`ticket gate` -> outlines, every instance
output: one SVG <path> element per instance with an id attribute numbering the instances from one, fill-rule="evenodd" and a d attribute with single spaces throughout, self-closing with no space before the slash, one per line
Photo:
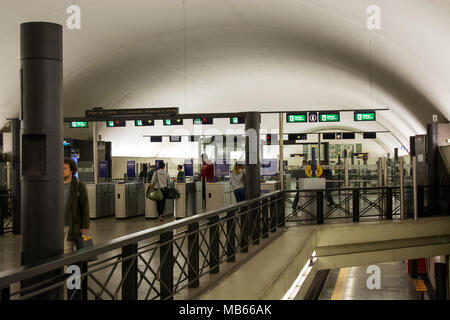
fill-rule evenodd
<path id="1" fill-rule="evenodd" d="M 206 211 L 216 210 L 230 205 L 232 200 L 231 199 L 233 192 L 231 186 L 229 182 L 219 182 L 215 183 L 206 183 Z"/>
<path id="2" fill-rule="evenodd" d="M 96 219 L 110 216 L 114 216 L 115 212 L 115 196 L 114 192 L 115 188 L 113 183 L 102 183 L 98 184 L 86 184 L 87 191 L 89 204 L 89 215 L 91 219 Z"/>
<path id="3" fill-rule="evenodd" d="M 196 197 L 195 183 L 176 183 L 175 186 L 181 197 L 175 200 L 175 218 L 178 219 L 187 217 L 195 214 L 195 195 Z"/>
<path id="4" fill-rule="evenodd" d="M 116 219 L 123 219 L 141 215 L 145 214 L 144 213 L 144 203 L 140 203 L 144 201 L 144 187 L 142 182 L 132 182 L 134 183 L 116 184 L 115 187 L 115 202 L 116 210 L 115 215 Z"/>
<path id="5" fill-rule="evenodd" d="M 326 188 L 326 179 L 320 178 L 298 178 L 298 184 L 299 190 L 311 190 L 318 189 L 318 190 Z M 316 192 L 312 191 L 310 192 L 304 192 L 300 193 L 299 202 L 299 206 L 304 206 L 311 198 L 316 196 Z M 317 206 L 316 201 L 314 201 L 304 208 L 305 209 L 313 214 L 317 214 Z M 299 215 L 303 214 L 300 211 L 298 214 Z"/>
<path id="6" fill-rule="evenodd" d="M 261 182 L 260 189 L 260 193 L 261 195 L 273 192 L 277 190 L 279 190 L 279 182 L 277 181 L 270 181 L 262 183 Z"/>
<path id="7" fill-rule="evenodd" d="M 202 182 L 195 182 L 195 214 L 199 214 L 203 212 L 204 212 L 203 203 L 203 198 L 202 191 L 203 187 L 202 186 Z"/>

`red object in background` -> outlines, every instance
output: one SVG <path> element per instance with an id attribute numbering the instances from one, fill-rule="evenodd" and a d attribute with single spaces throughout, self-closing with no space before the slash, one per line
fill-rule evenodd
<path id="1" fill-rule="evenodd" d="M 427 274 L 426 259 L 424 258 L 419 258 L 421 259 L 416 259 L 417 261 L 417 273 L 420 274 Z M 411 260 L 408 260 L 408 272 L 410 275 L 411 271 Z"/>
<path id="2" fill-rule="evenodd" d="M 201 173 L 202 181 L 203 182 L 213 182 L 214 178 L 214 164 L 210 161 L 208 159 L 207 163 L 202 165 Z"/>

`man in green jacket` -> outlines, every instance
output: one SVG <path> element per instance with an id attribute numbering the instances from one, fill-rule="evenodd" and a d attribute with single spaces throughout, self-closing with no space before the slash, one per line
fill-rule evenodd
<path id="1" fill-rule="evenodd" d="M 85 185 L 74 176 L 77 171 L 77 167 L 75 161 L 69 157 L 64 160 L 64 193 L 65 221 L 65 247 L 64 252 L 67 253 L 73 252 L 75 239 L 86 233 L 89 226 L 89 208 L 87 192 Z"/>

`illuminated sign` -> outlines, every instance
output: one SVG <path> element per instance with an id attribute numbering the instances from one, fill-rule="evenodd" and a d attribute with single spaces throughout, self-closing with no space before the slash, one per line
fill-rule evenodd
<path id="1" fill-rule="evenodd" d="M 307 140 L 307 134 L 301 133 L 297 134 L 288 134 L 288 139 L 289 141 L 302 140 Z"/>
<path id="2" fill-rule="evenodd" d="M 177 119 L 167 119 L 163 120 L 163 125 L 166 126 L 183 125 L 183 119 L 179 118 Z"/>
<path id="3" fill-rule="evenodd" d="M 211 117 L 202 117 L 200 118 L 194 118 L 193 120 L 193 124 L 196 125 L 212 125 L 213 123 L 213 118 Z"/>
<path id="4" fill-rule="evenodd" d="M 106 124 L 107 127 L 125 127 L 126 125 L 126 121 L 124 120 L 116 120 L 112 121 L 107 121 Z"/>
<path id="5" fill-rule="evenodd" d="M 70 122 L 70 128 L 88 128 L 88 122 Z"/>
<path id="6" fill-rule="evenodd" d="M 355 111 L 354 114 L 354 121 L 376 121 L 376 112 L 374 111 Z"/>
<path id="7" fill-rule="evenodd" d="M 298 114 L 291 113 L 287 113 L 286 115 L 286 119 L 287 123 L 296 123 L 307 122 L 307 114 L 305 113 L 296 113 Z"/>
<path id="8" fill-rule="evenodd" d="M 95 108 L 91 110 L 86 110 L 85 113 L 86 118 L 95 118 L 116 117 L 137 116 L 148 115 L 152 116 L 153 115 L 159 116 L 170 115 L 175 115 L 179 113 L 179 108 L 153 108 L 131 109 L 109 109 Z"/>
<path id="9" fill-rule="evenodd" d="M 154 120 L 150 120 L 152 119 L 148 120 L 135 120 L 135 126 L 154 126 Z"/>
<path id="10" fill-rule="evenodd" d="M 340 113 L 338 112 L 320 112 L 319 115 L 319 121 L 322 122 L 339 122 L 340 120 Z"/>
<path id="11" fill-rule="evenodd" d="M 245 117 L 231 117 L 230 120 L 230 124 L 245 124 Z"/>

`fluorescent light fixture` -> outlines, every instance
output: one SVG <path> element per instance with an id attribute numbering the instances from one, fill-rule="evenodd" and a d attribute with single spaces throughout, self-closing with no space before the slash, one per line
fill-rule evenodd
<path id="1" fill-rule="evenodd" d="M 294 300 L 298 293 L 305 280 L 310 272 L 312 268 L 311 263 L 316 261 L 317 259 L 315 250 L 312 254 L 312 255 L 311 259 L 309 259 L 301 271 L 291 287 L 286 293 L 283 297 L 282 300 Z"/>
<path id="2" fill-rule="evenodd" d="M 450 138 L 448 138 L 446 139 L 447 143 L 450 143 Z"/>

